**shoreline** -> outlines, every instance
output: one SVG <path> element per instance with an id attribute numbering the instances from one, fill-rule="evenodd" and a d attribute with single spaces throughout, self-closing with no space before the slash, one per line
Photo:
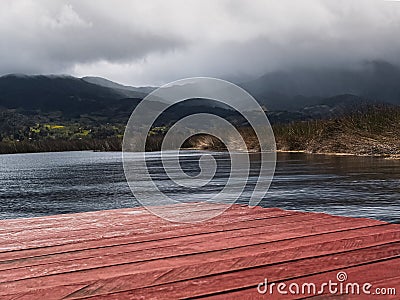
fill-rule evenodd
<path id="1" fill-rule="evenodd" d="M 285 150 L 279 149 L 274 152 L 279 153 L 300 153 L 310 155 L 318 155 L 341 156 L 347 156 L 364 157 L 379 158 L 391 160 L 400 160 L 400 154 L 362 154 L 358 153 L 338 152 L 313 152 L 305 150 Z M 22 152 L 4 153 L 0 153 L 0 156 L 5 155 L 32 154 L 54 153 L 79 152 L 122 152 L 122 150 L 111 150 L 107 151 L 101 150 L 81 149 L 83 150 L 71 150 L 49 151 L 42 151 Z M 193 148 L 189 148 L 179 149 L 182 150 L 210 151 L 226 152 L 225 150 L 215 149 L 209 149 L 195 148 L 191 147 Z M 250 150 L 246 152 L 250 154 L 258 153 L 259 151 Z M 154 151 L 145 151 L 148 152 L 156 152 Z"/>
<path id="2" fill-rule="evenodd" d="M 388 159 L 400 159 L 400 142 L 398 138 L 400 131 L 400 107 L 369 107 L 362 111 L 331 119 L 319 119 L 307 121 L 301 121 L 284 124 L 275 124 L 273 128 L 276 152 L 284 152 L 346 156 L 378 157 Z M 52 136 L 36 140 L 0 141 L 0 154 L 48 152 L 81 151 L 122 151 L 122 136 L 113 135 L 105 137 L 68 138 L 68 139 Z M 190 149 L 216 151 L 226 151 L 226 145 L 216 137 L 205 134 L 199 134 L 188 138 L 180 147 L 184 149 Z M 237 129 L 246 144 L 248 152 L 258 152 L 260 147 L 258 140 L 253 129 L 245 126 Z M 147 137 L 145 151 L 152 151 L 160 151 L 165 131 L 155 131 Z M 239 137 L 229 137 L 234 146 Z"/>
<path id="3" fill-rule="evenodd" d="M 276 150 L 277 153 L 301 153 L 313 155 L 315 154 L 318 155 L 342 156 L 348 156 L 365 157 L 380 158 L 387 159 L 400 160 L 400 154 L 359 154 L 355 153 L 337 152 L 312 152 L 304 150 Z"/>

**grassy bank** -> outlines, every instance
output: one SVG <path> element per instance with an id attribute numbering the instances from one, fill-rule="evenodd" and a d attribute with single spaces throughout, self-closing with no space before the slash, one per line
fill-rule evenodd
<path id="1" fill-rule="evenodd" d="M 400 107 L 380 106 L 371 106 L 357 112 L 331 119 L 325 119 L 274 125 L 273 129 L 275 136 L 278 151 L 300 151 L 309 153 L 344 154 L 396 157 L 400 157 Z M 216 150 L 224 150 L 223 144 L 215 138 L 203 135 L 189 139 L 188 145 L 193 148 L 199 149 Z M 248 128 L 240 128 L 239 130 L 246 142 L 247 146 L 250 151 L 257 151 L 259 147 L 252 130 Z"/>
<path id="2" fill-rule="evenodd" d="M 277 149 L 281 150 L 298 151 L 304 151 L 312 153 L 346 153 L 360 155 L 373 155 L 394 156 L 400 154 L 400 107 L 393 107 L 382 106 L 380 107 L 367 107 L 361 111 L 357 112 L 338 118 L 326 120 L 318 120 L 273 126 L 277 144 Z"/>

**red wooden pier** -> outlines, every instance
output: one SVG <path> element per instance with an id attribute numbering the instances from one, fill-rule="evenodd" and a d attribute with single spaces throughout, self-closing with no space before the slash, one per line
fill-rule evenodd
<path id="1" fill-rule="evenodd" d="M 400 225 L 367 219 L 339 217 L 320 213 L 310 213 L 234 205 L 217 218 L 198 224 L 172 223 L 154 216 L 142 208 L 115 210 L 0 221 L 0 299 L 161 299 L 192 298 L 229 299 L 286 299 L 301 298 L 324 299 L 329 297 L 348 299 L 400 299 Z M 347 282 L 372 283 L 371 294 L 378 288 L 395 288 L 398 295 L 334 295 L 325 290 L 322 295 L 309 295 L 280 294 L 275 290 L 273 295 L 257 293 L 257 286 L 267 278 L 269 284 L 313 283 L 318 284 L 336 279 L 338 272 L 346 272 Z M 176 214 L 187 214 L 194 211 L 218 209 L 218 205 L 198 203 L 174 206 Z"/>

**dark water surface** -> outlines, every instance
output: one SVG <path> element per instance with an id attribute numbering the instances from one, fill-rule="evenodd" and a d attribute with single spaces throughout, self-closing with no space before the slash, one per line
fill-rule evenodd
<path id="1" fill-rule="evenodd" d="M 0 155 L 0 219 L 38 216 L 138 206 L 126 182 L 121 161 L 121 153 L 111 152 L 63 152 L 59 153 L 47 153 Z M 260 204 L 265 207 L 276 207 L 306 211 L 326 212 L 331 214 L 358 217 L 368 217 L 393 222 L 400 223 L 400 161 L 366 157 L 311 155 L 296 153 L 279 153 L 277 168 L 270 190 Z M 220 191 L 229 176 L 229 157 L 223 153 L 213 153 L 218 163 L 217 175 L 206 187 L 189 190 L 175 186 L 167 179 L 165 174 L 155 172 L 154 180 L 160 188 L 174 198 L 185 197 L 185 200 L 201 201 L 210 198 L 211 193 Z M 198 163 L 199 153 L 192 151 L 183 152 L 181 163 L 184 170 L 189 174 L 199 172 Z M 158 167 L 159 153 L 156 152 L 149 154 L 152 162 L 148 164 L 156 171 Z M 257 178 L 257 172 L 251 172 L 246 191 L 250 191 Z M 239 204 L 247 201 L 250 192 L 245 192 L 238 200 Z"/>

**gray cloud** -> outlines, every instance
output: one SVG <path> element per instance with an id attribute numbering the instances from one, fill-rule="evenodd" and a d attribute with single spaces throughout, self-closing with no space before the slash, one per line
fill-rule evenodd
<path id="1" fill-rule="evenodd" d="M 119 20 L 118 16 L 112 16 L 113 12 L 111 1 L 108 13 L 93 9 L 96 5 L 92 3 L 93 7 L 72 1 L 18 1 L 0 2 L 1 20 L 0 35 L 2 42 L 0 46 L 0 69 L 2 73 L 13 72 L 35 73 L 50 72 L 67 72 L 77 65 L 106 61 L 119 64 L 129 63 L 145 57 L 150 53 L 161 53 L 172 50 L 177 47 L 184 47 L 185 41 L 182 37 L 178 37 L 171 33 L 149 31 L 126 19 Z"/>
<path id="2" fill-rule="evenodd" d="M 98 0 L 75 1 L 33 0 L 0 1 L 0 73 L 71 73 L 78 76 L 95 75 L 130 84 L 157 84 L 189 76 L 238 76 L 248 75 L 257 76 L 270 71 L 307 67 L 357 68 L 358 64 L 370 60 L 384 60 L 396 64 L 400 64 L 400 2 L 375 0 L 339 0 L 335 1 L 313 0 L 290 1 L 286 0 L 251 0 L 201 0 L 138 1 L 118 0 L 114 1 Z"/>

